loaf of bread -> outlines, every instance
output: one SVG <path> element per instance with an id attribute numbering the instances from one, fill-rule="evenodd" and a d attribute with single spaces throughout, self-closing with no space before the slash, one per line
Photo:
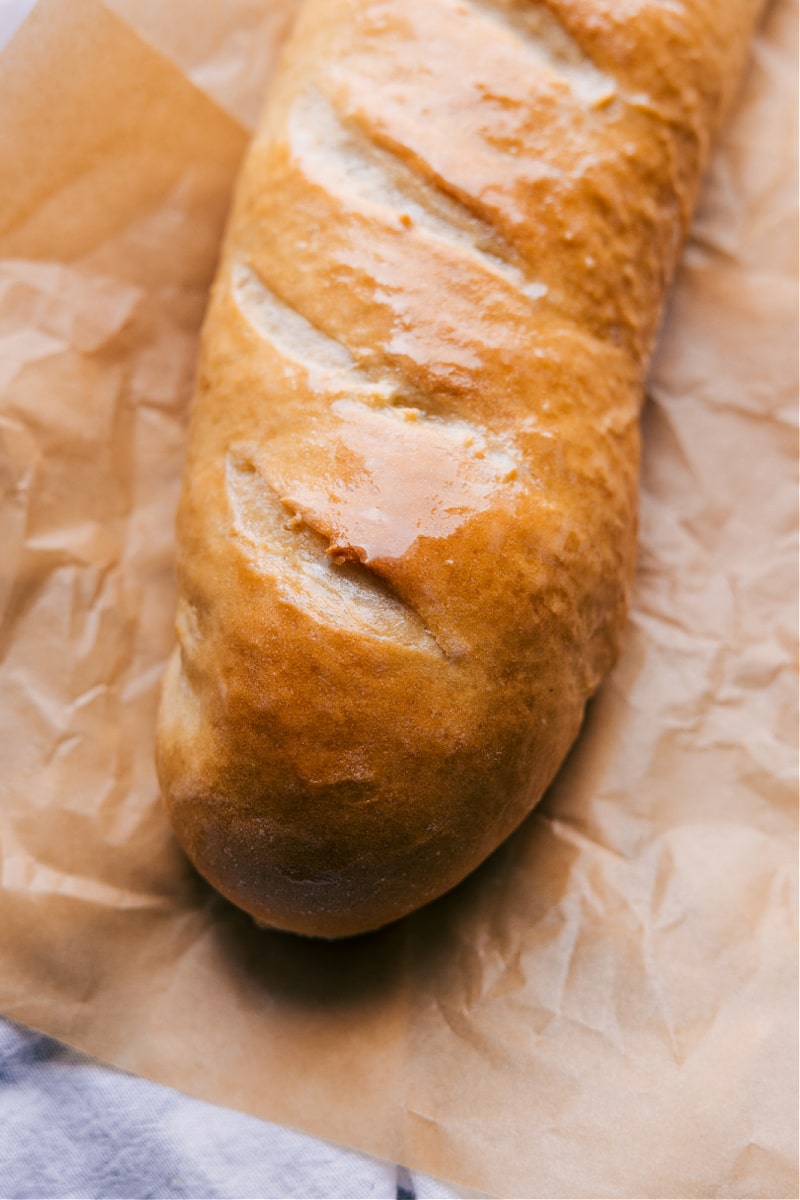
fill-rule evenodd
<path id="1" fill-rule="evenodd" d="M 166 675 L 158 732 L 158 770 L 174 830 L 195 865 L 224 895 L 267 925 L 330 938 L 371 930 L 404 915 L 455 885 L 517 827 L 548 786 L 579 730 L 586 703 L 615 660 L 634 566 L 640 404 L 646 365 L 713 135 L 737 80 L 761 0 L 306 0 L 242 172 L 206 323 L 178 524 L 179 644 Z"/>

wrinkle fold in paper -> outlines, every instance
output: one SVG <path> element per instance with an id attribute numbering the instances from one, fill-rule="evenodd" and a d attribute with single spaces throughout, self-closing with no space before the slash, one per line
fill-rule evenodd
<path id="1" fill-rule="evenodd" d="M 785 0 L 771 7 L 738 109 L 719 146 L 651 377 L 645 436 L 640 569 L 622 661 L 591 708 L 583 735 L 546 800 L 516 836 L 461 888 L 400 925 L 350 944 L 318 945 L 256 930 L 194 877 L 170 836 L 157 793 L 151 749 L 159 680 L 173 637 L 172 529 L 199 328 L 234 175 L 277 40 L 293 11 L 291 0 L 241 0 L 222 6 L 123 0 L 44 0 L 0 59 L 0 473 L 0 735 L 2 739 L 0 1009 L 115 1064 L 222 1104 L 231 1105 L 492 1193 L 513 1196 L 796 1196 L 796 606 L 796 266 L 795 5 Z"/>

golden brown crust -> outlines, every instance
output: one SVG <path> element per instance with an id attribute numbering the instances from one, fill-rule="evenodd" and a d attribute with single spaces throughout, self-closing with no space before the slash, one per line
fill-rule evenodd
<path id="1" fill-rule="evenodd" d="M 518 825 L 548 785 L 580 727 L 585 703 L 615 659 L 634 561 L 639 412 L 643 374 L 708 147 L 743 57 L 759 0 L 307 0 L 241 179 L 206 327 L 179 524 L 179 647 L 167 673 L 159 726 L 158 766 L 173 826 L 195 864 L 224 894 L 265 923 L 309 934 L 342 937 L 390 922 L 456 884 Z"/>

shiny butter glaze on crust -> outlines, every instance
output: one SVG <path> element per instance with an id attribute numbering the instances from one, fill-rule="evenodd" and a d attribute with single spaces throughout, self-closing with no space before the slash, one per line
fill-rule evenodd
<path id="1" fill-rule="evenodd" d="M 640 405 L 644 372 L 713 133 L 735 83 L 759 3 L 750 0 L 307 0 L 242 173 L 206 324 L 178 527 L 179 645 L 167 672 L 158 732 L 158 767 L 173 827 L 196 866 L 221 892 L 265 923 L 308 934 L 337 937 L 379 927 L 453 887 L 517 826 L 545 790 L 579 730 L 586 701 L 615 660 L 634 563 Z"/>

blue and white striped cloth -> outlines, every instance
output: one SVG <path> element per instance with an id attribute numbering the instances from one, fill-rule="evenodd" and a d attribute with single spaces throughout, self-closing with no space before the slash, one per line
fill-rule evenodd
<path id="1" fill-rule="evenodd" d="M 456 1193 L 428 1178 L 290 1130 L 192 1099 L 177 1092 L 103 1066 L 41 1035 L 0 1020 L 0 1196 L 5 1200 L 28 1198 L 97 1198 L 101 1200 L 149 1200 L 153 1198 L 282 1198 L 379 1198 L 383 1200 L 429 1200 L 454 1197 Z"/>

